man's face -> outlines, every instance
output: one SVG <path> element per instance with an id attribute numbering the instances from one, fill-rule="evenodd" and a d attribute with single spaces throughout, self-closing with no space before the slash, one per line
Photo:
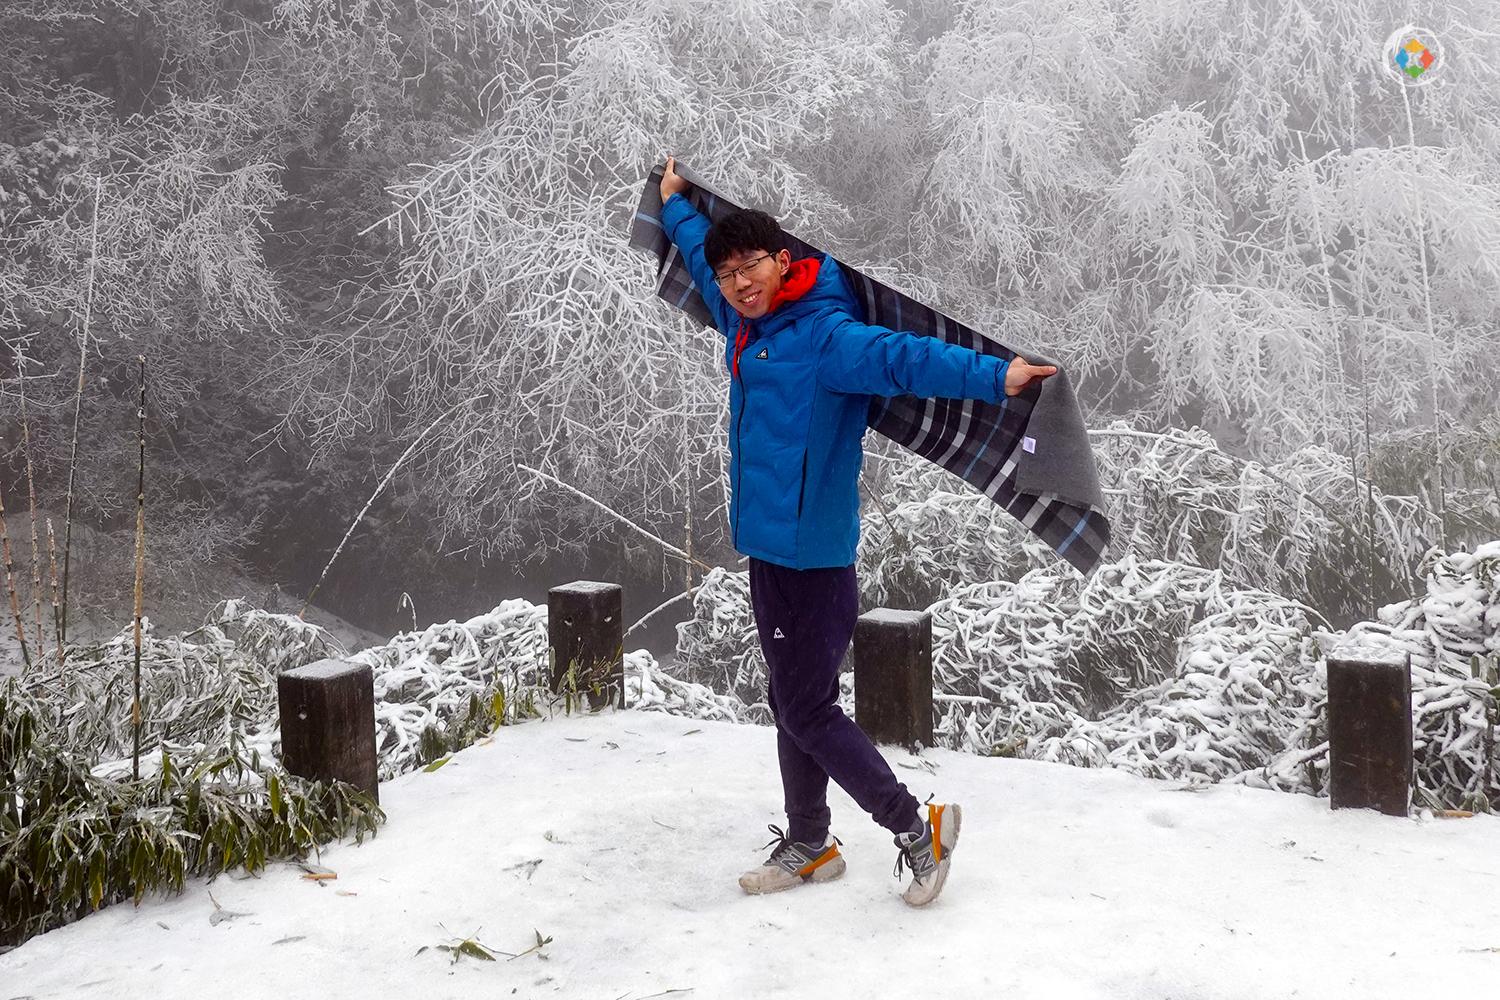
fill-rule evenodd
<path id="1" fill-rule="evenodd" d="M 715 274 L 720 277 L 719 288 L 734 309 L 746 319 L 759 319 L 769 311 L 771 300 L 784 283 L 785 273 L 790 263 L 790 252 L 784 249 L 774 254 L 758 249 L 733 253 L 716 267 Z"/>

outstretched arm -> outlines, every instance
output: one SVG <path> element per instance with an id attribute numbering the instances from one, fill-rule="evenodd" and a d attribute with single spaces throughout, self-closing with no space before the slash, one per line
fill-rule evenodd
<path id="1" fill-rule="evenodd" d="M 660 187 L 663 204 L 661 220 L 664 231 L 681 253 L 696 287 L 723 330 L 728 330 L 733 326 L 728 314 L 732 311 L 719 288 L 703 251 L 704 242 L 710 223 L 683 195 L 689 186 L 688 182 L 675 172 L 675 158 L 669 155 Z"/>
<path id="2" fill-rule="evenodd" d="M 1011 362 L 930 337 L 864 324 L 848 317 L 835 326 L 822 346 L 818 368 L 819 382 L 833 391 L 891 396 L 910 395 L 926 398 L 976 399 L 994 403 L 1018 393 L 1057 371 L 1053 365 L 1031 365 L 1018 356 Z"/>

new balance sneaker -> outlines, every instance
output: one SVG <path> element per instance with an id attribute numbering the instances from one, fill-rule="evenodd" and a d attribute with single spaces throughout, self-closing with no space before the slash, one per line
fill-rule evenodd
<path id="1" fill-rule="evenodd" d="M 947 878 L 951 855 L 959 835 L 962 809 L 956 804 L 941 805 L 928 803 L 928 816 L 921 834 L 907 832 L 896 836 L 895 842 L 899 852 L 893 876 L 900 878 L 903 867 L 909 867 L 914 877 L 901 896 L 906 903 L 913 906 L 925 906 L 939 895 Z"/>
<path id="2" fill-rule="evenodd" d="M 751 894 L 761 894 L 782 891 L 810 882 L 822 882 L 837 879 L 845 873 L 846 863 L 839 851 L 837 838 L 830 838 L 831 842 L 821 846 L 790 841 L 782 830 L 773 825 L 768 828 L 776 836 L 766 847 L 776 846 L 765 863 L 743 874 L 739 879 L 739 884 L 744 891 Z"/>

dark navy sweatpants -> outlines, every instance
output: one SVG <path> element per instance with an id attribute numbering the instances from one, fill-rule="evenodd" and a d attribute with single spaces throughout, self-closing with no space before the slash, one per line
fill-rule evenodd
<path id="1" fill-rule="evenodd" d="M 790 840 L 821 845 L 829 832 L 830 813 L 827 803 L 827 785 L 830 777 L 882 826 L 896 834 L 913 828 L 918 816 L 918 801 L 897 778 L 861 729 L 837 705 L 839 668 L 850 641 L 859 609 L 855 567 L 797 570 L 753 558 L 748 561 L 752 608 L 769 674 L 769 702 L 777 727 L 779 759 Z"/>

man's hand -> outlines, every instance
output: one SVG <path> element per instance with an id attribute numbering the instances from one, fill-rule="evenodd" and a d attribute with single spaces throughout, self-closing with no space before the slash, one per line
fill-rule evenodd
<path id="1" fill-rule="evenodd" d="M 1057 367 L 1050 365 L 1031 365 L 1018 355 L 1010 363 L 1005 374 L 1005 391 L 1007 396 L 1014 396 L 1040 382 L 1045 378 L 1056 373 Z"/>
<path id="2" fill-rule="evenodd" d="M 674 194 L 683 193 L 689 186 L 688 182 L 675 172 L 675 157 L 668 155 L 666 166 L 660 186 L 661 197 L 663 204 Z"/>

